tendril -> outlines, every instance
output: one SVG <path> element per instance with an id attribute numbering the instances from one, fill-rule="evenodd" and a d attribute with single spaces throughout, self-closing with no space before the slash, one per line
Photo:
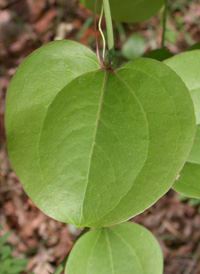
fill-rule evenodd
<path id="1" fill-rule="evenodd" d="M 105 38 L 103 32 L 101 28 L 101 24 L 103 15 L 104 8 L 103 10 L 103 5 L 102 5 L 100 17 L 98 26 L 100 34 L 101 34 L 103 42 L 103 49 L 102 54 L 103 62 L 105 62 L 105 49 L 106 45 Z"/>
<path id="2" fill-rule="evenodd" d="M 98 43 L 97 30 L 96 20 L 97 16 L 97 0 L 95 0 L 95 14 L 94 18 L 95 18 L 94 22 L 95 32 L 96 49 L 96 54 L 100 65 L 102 66 L 102 64 L 99 52 L 99 47 Z"/>

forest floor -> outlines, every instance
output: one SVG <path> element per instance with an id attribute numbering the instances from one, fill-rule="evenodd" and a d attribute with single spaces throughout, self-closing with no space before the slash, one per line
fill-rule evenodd
<path id="1" fill-rule="evenodd" d="M 24 192 L 18 179 L 9 163 L 6 147 L 4 123 L 4 110 L 6 90 L 10 81 L 18 66 L 27 55 L 40 46 L 56 39 L 67 39 L 76 40 L 95 50 L 95 33 L 91 13 L 75 0 L 0 0 L 0 204 L 1 208 L 0 217 L 1 235 L 10 230 L 8 242 L 13 247 L 12 256 L 17 257 L 25 257 L 29 259 L 27 267 L 23 273 L 47 274 L 53 272 L 55 267 L 65 256 L 72 246 L 80 230 L 72 226 L 58 222 L 46 216 L 38 209 Z M 159 241 L 163 251 L 165 262 L 164 274 L 200 274 L 200 206 L 188 200 L 182 201 L 174 191 L 170 190 L 167 194 L 162 197 L 156 204 L 132 220 L 145 226 L 156 236 Z M 174 54 L 184 51 L 189 46 L 200 41 L 200 4 L 199 0 L 194 1 L 179 0 L 170 2 L 165 46 Z M 162 12 L 145 22 L 134 24 L 114 24 L 115 30 L 116 51 L 122 64 L 125 60 L 121 55 L 121 49 L 124 42 L 132 33 L 140 32 L 145 41 L 144 54 L 153 49 L 160 47 L 162 31 Z"/>

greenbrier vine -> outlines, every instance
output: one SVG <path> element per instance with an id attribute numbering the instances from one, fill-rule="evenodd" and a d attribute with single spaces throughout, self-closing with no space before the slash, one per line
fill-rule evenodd
<path id="1" fill-rule="evenodd" d="M 168 1 L 169 0 L 165 0 L 164 10 L 163 15 L 163 28 L 162 35 L 161 48 L 163 48 L 164 50 L 165 46 L 165 39 L 166 29 L 167 17 Z"/>
<path id="2" fill-rule="evenodd" d="M 99 2 L 95 0 L 95 13 L 101 13 L 98 26 L 103 40 L 103 57 L 99 56 L 97 36 L 96 41 L 97 55 L 85 46 L 72 40 L 54 41 L 43 46 L 32 53 L 20 65 L 9 86 L 6 98 L 5 121 L 9 159 L 26 192 L 38 207 L 46 214 L 56 220 L 84 228 L 70 252 L 58 266 L 54 274 L 60 274 L 65 266 L 65 274 L 106 274 L 115 273 L 132 274 L 163 274 L 163 258 L 162 251 L 155 237 L 146 228 L 131 222 L 126 222 L 152 205 L 170 189 L 180 173 L 180 178 L 175 183 L 175 189 L 186 195 L 200 196 L 196 187 L 196 177 L 191 184 L 191 174 L 200 174 L 199 142 L 199 136 L 195 141 L 197 129 L 200 133 L 199 121 L 200 117 L 198 104 L 195 112 L 195 100 L 199 103 L 200 93 L 200 61 L 200 50 L 178 55 L 163 63 L 149 58 L 140 58 L 128 62 L 113 72 L 114 48 L 114 39 L 111 12 L 115 15 L 115 20 L 121 18 L 130 21 L 132 17 L 135 22 L 151 16 L 151 5 L 156 13 L 162 5 L 164 0 L 146 0 L 146 7 L 143 0 L 109 0 Z M 105 57 L 105 39 L 100 25 L 104 11 L 107 31 L 108 61 Z M 165 0 L 163 20 L 162 48 L 164 48 L 168 0 Z M 91 2 L 94 11 L 94 0 L 87 0 L 88 6 Z M 95 17 L 95 33 L 97 26 Z"/>

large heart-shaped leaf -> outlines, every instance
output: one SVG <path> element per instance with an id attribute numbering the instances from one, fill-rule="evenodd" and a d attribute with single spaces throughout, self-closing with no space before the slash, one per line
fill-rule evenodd
<path id="1" fill-rule="evenodd" d="M 141 212 L 151 205 L 169 189 L 183 165 L 191 148 L 195 132 L 195 119 L 192 101 L 184 84 L 171 69 L 159 62 L 149 59 L 139 59 L 129 63 L 124 67 L 115 72 L 101 70 L 89 73 L 75 79 L 58 94 L 48 109 L 43 125 L 39 147 L 40 167 L 49 192 L 59 198 L 59 204 L 55 206 L 55 217 L 63 221 L 73 222 L 77 226 L 108 226 L 125 220 Z"/>
<path id="2" fill-rule="evenodd" d="M 192 149 L 190 154 L 188 158 L 188 162 L 183 169 L 178 180 L 175 183 L 173 187 L 175 190 L 187 196 L 193 197 L 200 198 L 200 50 L 193 50 L 195 51 L 190 51 L 179 54 L 165 61 L 166 64 L 170 67 L 180 76 L 187 86 L 189 90 L 194 104 L 195 110 L 197 128 L 196 129 L 196 135 Z"/>
<path id="3" fill-rule="evenodd" d="M 6 128 L 10 158 L 13 166 L 19 177 L 26 191 L 40 209 L 50 216 L 60 221 L 72 223 L 78 226 L 107 226 L 121 222 L 141 212 L 151 205 L 165 193 L 171 186 L 184 164 L 192 145 L 195 133 L 195 120 L 193 104 L 187 89 L 182 81 L 172 70 L 162 63 L 149 59 L 136 59 L 117 71 L 98 69 L 97 59 L 88 49 L 73 42 L 54 42 L 38 50 L 23 62 L 12 81 L 8 91 L 6 107 Z M 53 45 L 61 47 L 54 53 Z"/>
<path id="4" fill-rule="evenodd" d="M 65 274 L 76 274 L 80 273 L 89 274 L 123 274 L 131 274 L 135 273 L 140 274 L 163 274 L 163 261 L 161 249 L 157 241 L 151 233 L 145 228 L 137 224 L 127 222 L 116 226 L 108 228 L 95 229 L 87 233 L 77 241 L 77 242 L 73 247 L 66 265 Z"/>
<path id="5" fill-rule="evenodd" d="M 112 18 L 115 20 L 118 20 L 124 22 L 139 22 L 145 20 L 150 17 L 157 13 L 164 3 L 164 1 L 162 0 L 111 0 L 109 1 L 110 5 Z M 95 7 L 95 0 L 80 0 L 86 7 L 94 11 Z M 102 1 L 98 0 L 97 1 L 97 10 L 99 13 L 101 9 L 101 5 Z"/>

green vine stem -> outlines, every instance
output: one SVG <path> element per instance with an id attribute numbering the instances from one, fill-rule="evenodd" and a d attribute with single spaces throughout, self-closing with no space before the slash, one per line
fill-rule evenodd
<path id="1" fill-rule="evenodd" d="M 166 27 L 167 19 L 167 14 L 168 4 L 168 0 L 165 0 L 165 5 L 163 15 L 163 28 L 162 37 L 161 48 L 164 48 L 165 40 Z"/>
<path id="2" fill-rule="evenodd" d="M 109 0 L 103 0 L 103 5 L 105 17 L 106 23 L 107 32 L 108 46 L 109 58 L 109 62 L 112 63 L 114 55 L 114 37 L 113 32 L 112 19 L 110 9 Z"/>

